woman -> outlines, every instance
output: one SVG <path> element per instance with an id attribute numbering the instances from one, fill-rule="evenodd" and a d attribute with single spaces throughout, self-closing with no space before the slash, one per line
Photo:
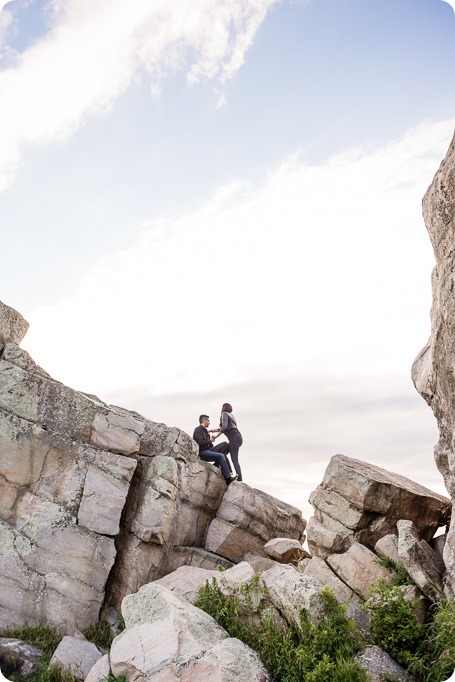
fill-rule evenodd
<path id="1" fill-rule="evenodd" d="M 221 409 L 220 428 L 219 433 L 224 435 L 228 438 L 229 444 L 229 451 L 237 476 L 237 481 L 242 481 L 242 474 L 238 459 L 239 449 L 243 442 L 242 436 L 237 426 L 237 422 L 232 412 L 232 406 L 228 403 L 224 403 Z"/>

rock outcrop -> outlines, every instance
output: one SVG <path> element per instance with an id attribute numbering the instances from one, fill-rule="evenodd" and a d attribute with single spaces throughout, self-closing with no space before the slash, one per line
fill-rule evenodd
<path id="1" fill-rule="evenodd" d="M 432 275 L 432 287 L 433 297 L 431 315 L 431 334 L 428 343 L 418 355 L 412 367 L 412 378 L 417 390 L 431 407 L 438 423 L 439 439 L 434 451 L 436 463 L 445 480 L 445 484 L 453 502 L 455 502 L 455 333 L 455 302 L 454 289 L 455 267 L 455 135 L 446 156 L 435 176 L 423 200 L 423 215 L 433 248 L 436 262 Z M 448 572 L 445 592 L 451 597 L 455 596 L 455 514 L 452 514 L 451 524 L 444 550 L 444 560 Z"/>
<path id="2" fill-rule="evenodd" d="M 310 501 L 315 510 L 314 517 L 310 518 L 307 529 L 308 544 L 312 554 L 326 558 L 329 554 L 346 552 L 353 543 L 359 542 L 372 550 L 381 538 L 392 533 L 397 536 L 396 522 L 401 519 L 407 519 L 413 522 L 421 539 L 429 541 L 434 535 L 438 527 L 445 525 L 450 515 L 450 500 L 402 476 L 395 474 L 373 465 L 341 455 L 336 455 L 331 460 L 324 475 L 322 483 L 310 496 Z"/>
<path id="3" fill-rule="evenodd" d="M 110 666 L 114 676 L 125 675 L 128 680 L 145 679 L 155 682 L 179 680 L 189 682 L 212 679 L 220 682 L 230 679 L 242 682 L 264 682 L 273 680 L 262 664 L 257 654 L 237 639 L 230 638 L 224 630 L 208 615 L 155 582 L 142 587 L 137 594 L 126 596 L 122 603 L 122 613 L 127 628 L 113 642 L 110 652 Z"/>
<path id="4" fill-rule="evenodd" d="M 306 523 L 300 511 L 244 484 L 235 483 L 228 489 L 218 469 L 199 459 L 195 442 L 181 430 L 154 422 L 137 413 L 104 403 L 95 396 L 78 392 L 51 378 L 19 345 L 29 326 L 16 310 L 0 304 L 0 627 L 20 626 L 24 623 L 37 624 L 44 620 L 66 632 L 75 626 L 82 631 L 97 620 L 105 598 L 118 609 L 124 596 L 184 565 L 206 568 L 229 567 L 251 551 L 265 557 L 264 543 L 277 536 L 301 539 Z M 226 551 L 231 536 L 243 538 L 234 551 Z M 217 532 L 214 523 L 223 527 Z"/>

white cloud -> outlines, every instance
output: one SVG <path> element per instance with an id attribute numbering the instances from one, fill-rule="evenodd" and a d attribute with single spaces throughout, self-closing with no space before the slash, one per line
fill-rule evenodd
<path id="1" fill-rule="evenodd" d="M 423 125 L 386 147 L 370 151 L 357 150 L 334 157 L 325 164 L 311 167 L 296 153 L 257 186 L 236 182 L 221 188 L 202 208 L 176 218 L 142 225 L 141 238 L 127 249 L 98 260 L 72 296 L 53 306 L 36 310 L 29 320 L 33 325 L 24 343 L 45 368 L 67 384 L 99 394 L 122 387 L 146 387 L 153 394 L 209 389 L 278 370 L 284 377 L 310 370 L 327 374 L 405 372 L 429 335 L 430 273 L 434 260 L 420 213 L 420 200 L 446 151 L 452 131 L 451 122 Z"/>
<path id="2" fill-rule="evenodd" d="M 90 117 L 108 109 L 135 78 L 145 73 L 157 92 L 162 76 L 180 69 L 187 70 L 189 83 L 195 83 L 203 79 L 216 78 L 224 81 L 233 76 L 241 65 L 255 33 L 270 6 L 278 0 L 182 0 L 178 3 L 171 3 L 166 0 L 135 0 L 127 3 L 122 0 L 67 0 L 50 4 L 54 24 L 51 31 L 19 57 L 15 66 L 0 73 L 0 191 L 12 181 L 24 149 L 31 144 L 41 144 L 65 139 Z"/>

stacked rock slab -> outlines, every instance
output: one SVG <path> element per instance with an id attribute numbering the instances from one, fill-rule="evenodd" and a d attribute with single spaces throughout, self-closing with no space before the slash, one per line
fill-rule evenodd
<path id="1" fill-rule="evenodd" d="M 455 270 L 455 135 L 446 156 L 423 199 L 423 215 L 433 248 L 436 262 L 432 275 L 432 288 L 431 333 L 429 341 L 416 358 L 412 368 L 412 379 L 417 390 L 431 407 L 437 420 L 439 431 L 439 439 L 434 452 L 437 465 L 445 480 L 445 484 L 453 503 L 455 502 L 455 373 L 455 298 L 453 293 Z M 447 570 L 446 594 L 451 597 L 455 597 L 455 514 L 452 514 L 452 520 L 444 551 L 444 560 Z"/>
<path id="2" fill-rule="evenodd" d="M 355 542 L 359 542 L 372 550 L 380 538 L 391 533 L 397 535 L 396 525 L 398 520 L 407 519 L 413 522 L 421 539 L 428 541 L 432 538 L 437 528 L 445 524 L 450 513 L 450 500 L 402 476 L 387 471 L 379 467 L 341 455 L 337 455 L 332 458 L 326 471 L 322 483 L 310 496 L 310 501 L 315 510 L 314 516 L 310 518 L 307 529 L 308 545 L 312 554 L 326 559 L 330 554 L 346 552 Z"/>
<path id="3" fill-rule="evenodd" d="M 253 489 L 243 483 L 235 482 L 230 485 L 224 496 L 216 517 L 209 526 L 205 545 L 206 549 L 237 563 L 243 560 L 245 556 L 252 553 L 264 557 L 268 557 L 264 545 L 277 536 L 293 539 L 303 542 L 305 538 L 304 534 L 306 523 L 300 510 L 277 499 L 259 490 Z"/>
<path id="4" fill-rule="evenodd" d="M 19 626 L 26 622 L 33 624 L 46 620 L 64 630 L 75 626 L 82 629 L 97 621 L 109 576 L 113 594 L 118 599 L 150 580 L 166 573 L 168 564 L 199 562 L 214 567 L 219 561 L 203 549 L 207 528 L 214 517 L 226 487 L 218 471 L 198 458 L 191 438 L 179 430 L 155 423 L 133 412 L 107 405 L 97 398 L 74 390 L 53 379 L 18 345 L 29 325 L 10 307 L 0 304 L 0 627 Z M 175 560 L 171 562 L 174 546 L 179 552 Z M 196 545 L 204 556 L 194 556 Z"/>

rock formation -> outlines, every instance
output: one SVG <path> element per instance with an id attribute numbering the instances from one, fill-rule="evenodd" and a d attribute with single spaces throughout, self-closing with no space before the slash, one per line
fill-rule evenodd
<path id="1" fill-rule="evenodd" d="M 444 478 L 447 489 L 453 502 L 455 502 L 455 305 L 454 287 L 455 267 L 455 135 L 446 156 L 423 199 L 423 214 L 435 255 L 436 265 L 432 274 L 432 286 L 433 298 L 431 314 L 431 333 L 429 341 L 417 357 L 412 368 L 412 378 L 417 390 L 431 407 L 437 420 L 439 431 L 439 440 L 434 451 L 436 463 Z M 450 528 L 444 551 L 444 558 L 447 570 L 446 594 L 451 597 L 455 596 L 455 514 L 453 514 Z"/>
<path id="2" fill-rule="evenodd" d="M 379 539 L 392 533 L 397 536 L 397 520 L 406 519 L 414 523 L 420 538 L 429 541 L 434 535 L 438 527 L 445 525 L 450 515 L 450 500 L 404 477 L 387 471 L 379 467 L 340 455 L 332 457 L 321 484 L 310 496 L 310 501 L 315 510 L 315 515 L 309 521 L 307 529 L 308 543 L 311 553 L 324 558 L 333 553 L 345 552 L 357 541 L 373 550 Z"/>
<path id="3" fill-rule="evenodd" d="M 187 434 L 70 388 L 50 377 L 19 345 L 29 326 L 20 315 L 0 302 L 0 628 L 49 622 L 66 635 L 54 655 L 54 662 L 65 670 L 78 670 L 91 682 L 111 674 L 166 682 L 172 680 L 231 679 L 264 682 L 271 679 L 256 654 L 238 640 L 231 638 L 207 615 L 193 606 L 199 586 L 214 578 L 222 591 L 239 590 L 255 577 L 257 609 L 251 616 L 253 624 L 267 611 L 278 623 L 299 626 L 302 607 L 316 625 L 325 614 L 321 588 L 328 586 L 363 632 L 368 632 L 368 619 L 361 607 L 380 578 L 390 583 L 392 572 L 378 561 L 381 556 L 403 564 L 416 584 L 404 589 L 406 599 L 425 596 L 418 617 L 424 620 L 426 606 L 443 598 L 443 578 L 451 590 L 454 582 L 453 540 L 433 536 L 450 519 L 451 501 L 406 478 L 339 454 L 331 459 L 322 482 L 309 497 L 315 511 L 308 524 L 298 509 L 238 481 L 227 487 L 218 468 L 199 459 L 196 444 Z M 443 380 L 427 359 L 436 355 L 427 348 L 414 367 L 428 369 L 425 380 L 420 376 L 440 422 L 441 437 L 436 456 L 453 498 L 454 456 L 448 451 L 451 422 L 449 397 L 442 395 Z M 123 615 L 127 628 L 116 637 L 108 654 L 91 645 L 79 632 L 98 620 L 101 607 L 107 604 Z M 373 647 L 358 659 L 378 680 L 385 670 L 409 679 L 384 652 Z M 9 658 L 12 645 L 21 666 L 29 664 L 21 642 L 5 643 Z M 302 549 L 306 530 L 311 554 Z"/>
<path id="4" fill-rule="evenodd" d="M 199 459 L 195 442 L 179 429 L 156 423 L 134 412 L 103 403 L 96 396 L 80 393 L 51 378 L 19 345 L 29 326 L 19 313 L 0 302 L 0 628 L 47 620 L 65 632 L 74 626 L 82 630 L 96 621 L 105 598 L 118 609 L 124 596 L 186 564 L 203 568 L 230 567 L 251 552 L 265 557 L 264 543 L 278 536 L 302 540 L 306 523 L 299 510 L 239 482 L 228 488 L 217 468 Z"/>

